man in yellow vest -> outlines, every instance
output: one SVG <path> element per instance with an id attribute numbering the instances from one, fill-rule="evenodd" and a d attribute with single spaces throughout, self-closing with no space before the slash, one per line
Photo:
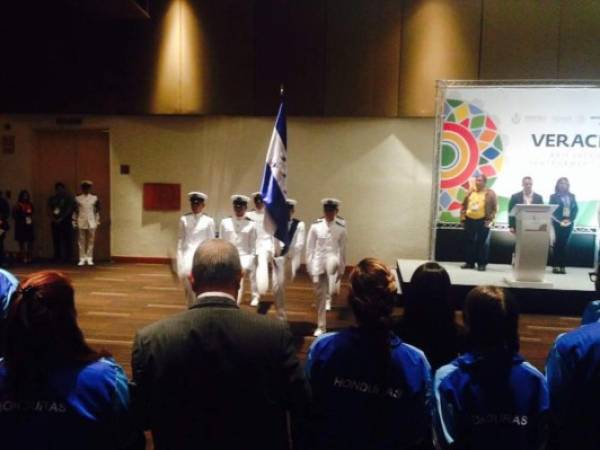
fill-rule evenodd
<path id="1" fill-rule="evenodd" d="M 477 270 L 481 271 L 485 271 L 488 260 L 489 246 L 489 232 L 497 211 L 497 199 L 494 191 L 486 187 L 487 177 L 483 174 L 477 174 L 475 181 L 475 188 L 471 190 L 463 200 L 461 212 L 461 222 L 465 230 L 466 244 L 466 263 L 460 267 L 464 269 L 474 269 L 477 262 Z"/>

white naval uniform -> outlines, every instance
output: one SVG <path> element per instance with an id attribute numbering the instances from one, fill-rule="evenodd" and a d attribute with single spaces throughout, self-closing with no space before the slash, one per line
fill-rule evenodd
<path id="1" fill-rule="evenodd" d="M 295 230 L 288 247 L 283 247 L 282 254 L 273 258 L 273 270 L 272 275 L 274 300 L 278 317 L 282 320 L 287 320 L 287 315 L 285 309 L 285 290 L 287 266 L 291 264 L 291 279 L 293 279 L 300 264 L 301 256 L 305 241 L 305 223 L 296 219 L 292 219 L 288 224 L 288 231 Z"/>
<path id="2" fill-rule="evenodd" d="M 180 219 L 179 224 L 177 251 L 177 264 L 179 277 L 182 279 L 189 307 L 195 302 L 196 296 L 192 289 L 189 279 L 193 264 L 193 260 L 194 254 L 199 245 L 206 241 L 215 237 L 215 224 L 213 218 L 201 212 L 197 214 L 191 212 L 183 215 Z"/>
<path id="3" fill-rule="evenodd" d="M 238 218 L 236 217 L 222 219 L 219 229 L 219 237 L 233 244 L 238 250 L 242 267 L 245 272 L 250 272 L 254 270 L 256 245 L 256 227 L 254 221 L 247 217 Z M 244 288 L 244 278 L 242 278 L 237 298 L 238 306 L 241 302 Z"/>
<path id="4" fill-rule="evenodd" d="M 75 207 L 72 218 L 73 226 L 78 229 L 78 244 L 80 261 L 86 261 L 89 263 L 93 263 L 93 255 L 95 236 L 95 232 L 100 223 L 99 206 L 98 196 L 91 194 L 82 194 L 75 196 Z"/>
<path id="5" fill-rule="evenodd" d="M 335 275 L 336 281 L 341 279 L 345 269 L 345 258 L 347 234 L 344 220 L 336 219 L 330 222 L 322 218 L 314 222 L 309 229 L 306 247 L 306 262 L 308 272 L 312 279 L 317 297 L 318 317 L 318 328 L 324 331 L 326 327 L 326 311 L 327 295 L 331 290 L 329 279 L 329 275 Z"/>
<path id="6" fill-rule="evenodd" d="M 253 270 L 250 275 L 252 296 L 253 302 L 258 302 L 260 299 L 260 295 L 265 293 L 268 289 L 269 281 L 269 266 L 273 258 L 275 247 L 275 241 L 274 237 L 265 231 L 264 226 L 265 208 L 260 211 L 256 210 L 249 211 L 246 215 L 255 222 L 257 238 L 256 239 L 256 248 L 257 262 Z"/>

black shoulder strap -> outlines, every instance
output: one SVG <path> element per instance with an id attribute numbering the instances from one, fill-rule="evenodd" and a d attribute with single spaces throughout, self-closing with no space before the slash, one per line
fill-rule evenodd
<path id="1" fill-rule="evenodd" d="M 292 219 L 292 222 L 289 231 L 288 235 L 289 237 L 289 243 L 291 243 L 298 227 L 298 225 L 300 221 L 297 219 Z M 289 244 L 288 244 L 283 247 L 281 254 L 281 256 L 283 256 L 287 254 L 289 250 Z"/>

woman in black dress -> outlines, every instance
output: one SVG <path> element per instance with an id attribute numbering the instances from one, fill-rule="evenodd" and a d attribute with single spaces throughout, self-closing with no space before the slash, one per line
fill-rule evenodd
<path id="1" fill-rule="evenodd" d="M 13 211 L 13 215 L 15 222 L 15 239 L 19 245 L 20 259 L 25 263 L 31 262 L 32 256 L 32 245 L 34 240 L 33 217 L 33 206 L 31 202 L 29 192 L 26 190 L 22 190 L 19 194 L 17 203 L 15 205 Z"/>

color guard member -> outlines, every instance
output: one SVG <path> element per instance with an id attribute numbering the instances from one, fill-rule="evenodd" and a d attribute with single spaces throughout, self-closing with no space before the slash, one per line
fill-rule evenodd
<path id="1" fill-rule="evenodd" d="M 75 197 L 75 207 L 72 218 L 73 228 L 78 229 L 79 266 L 87 265 L 94 265 L 93 258 L 94 243 L 96 230 L 100 223 L 100 208 L 98 196 L 91 193 L 93 182 L 89 180 L 82 180 L 81 185 L 82 193 Z"/>
<path id="2" fill-rule="evenodd" d="M 194 191 L 187 194 L 190 202 L 191 212 L 185 214 L 180 218 L 177 251 L 178 274 L 183 283 L 189 307 L 194 303 L 196 296 L 193 291 L 189 280 L 195 251 L 200 244 L 206 240 L 215 238 L 215 224 L 213 218 L 203 213 L 208 196 L 201 192 Z"/>
<path id="3" fill-rule="evenodd" d="M 306 248 L 306 260 L 307 268 L 313 282 L 317 299 L 318 316 L 317 327 L 313 336 L 318 336 L 326 331 L 326 307 L 328 291 L 331 295 L 333 289 L 342 278 L 345 268 L 345 258 L 347 234 L 345 224 L 342 220 L 337 219 L 338 208 L 340 204 L 339 200 L 332 198 L 326 198 L 321 201 L 324 212 L 324 217 L 317 220 L 312 224 L 308 233 Z M 329 276 L 335 276 L 333 282 L 329 282 Z"/>
<path id="4" fill-rule="evenodd" d="M 260 192 L 256 192 L 251 195 L 255 206 L 255 209 L 247 213 L 247 216 L 254 221 L 256 228 L 256 248 L 257 262 L 254 269 L 251 273 L 251 283 L 252 295 L 251 306 L 258 306 L 261 295 L 265 294 L 269 286 L 269 266 L 271 266 L 274 253 L 274 240 L 273 236 L 267 233 L 264 228 L 264 223 L 265 207 L 262 196 Z"/>
<path id="5" fill-rule="evenodd" d="M 289 210 L 290 218 L 288 226 L 290 240 L 290 244 L 282 247 L 279 256 L 273 257 L 273 270 L 272 274 L 273 286 L 273 292 L 278 319 L 287 320 L 287 315 L 285 309 L 285 299 L 286 267 L 291 264 L 291 279 L 294 279 L 295 275 L 300 264 L 302 252 L 305 240 L 305 223 L 293 217 L 297 201 L 292 199 L 287 199 L 286 202 Z M 278 240 L 276 244 L 280 244 Z"/>
<path id="6" fill-rule="evenodd" d="M 234 215 L 221 221 L 219 229 L 219 236 L 220 238 L 233 244 L 238 250 L 241 262 L 242 268 L 245 273 L 254 271 L 256 247 L 256 235 L 257 237 L 255 222 L 246 216 L 247 206 L 250 199 L 246 196 L 238 194 L 234 194 L 231 198 L 233 205 Z M 244 288 L 244 278 L 242 278 L 237 298 L 237 305 L 241 304 Z"/>

